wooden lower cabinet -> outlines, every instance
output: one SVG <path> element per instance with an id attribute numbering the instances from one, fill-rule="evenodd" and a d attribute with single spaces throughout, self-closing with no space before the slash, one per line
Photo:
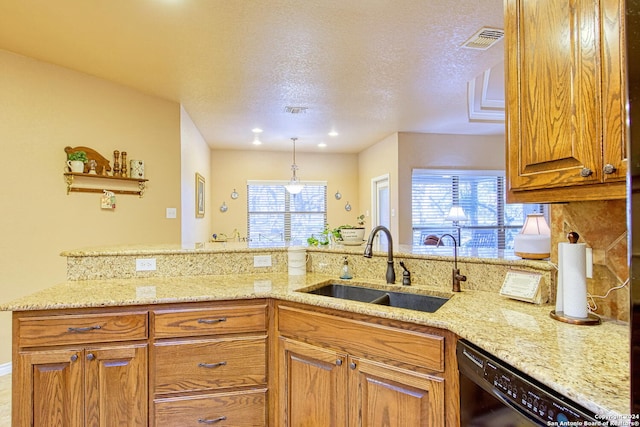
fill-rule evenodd
<path id="1" fill-rule="evenodd" d="M 85 348 L 24 351 L 20 353 L 17 364 L 18 374 L 16 380 L 20 382 L 23 392 L 18 392 L 18 401 L 13 407 L 13 426 L 133 426 L 147 426 L 147 347 L 143 344 L 137 345 L 123 345 L 95 346 Z"/>
<path id="2" fill-rule="evenodd" d="M 457 391 L 456 369 L 445 370 L 445 359 L 452 361 L 450 352 L 455 344 L 453 335 L 449 345 L 445 346 L 445 337 L 398 328 L 386 322 L 378 324 L 375 319 L 349 319 L 296 307 L 280 306 L 278 310 L 279 341 L 278 346 L 278 426 L 305 427 L 347 426 L 352 427 L 384 426 L 395 427 L 458 426 L 456 398 L 445 399 L 447 393 L 454 395 Z M 425 352 L 422 365 L 415 356 L 429 347 L 443 360 Z"/>
<path id="3" fill-rule="evenodd" d="M 282 407 L 283 425 L 290 426 L 421 426 L 444 426 L 444 383 L 442 378 L 433 377 L 369 360 L 350 356 L 326 349 L 282 338 L 280 343 L 281 353 L 281 374 L 279 388 L 285 399 Z"/>
<path id="4" fill-rule="evenodd" d="M 13 355 L 14 367 L 12 405 L 12 427 L 41 427 L 56 426 L 71 427 L 148 426 L 148 367 L 147 312 L 113 312 L 106 313 L 53 311 L 49 312 L 14 313 L 14 334 Z"/>
<path id="5" fill-rule="evenodd" d="M 208 425 L 242 427 L 263 427 L 267 425 L 268 377 L 267 363 L 269 351 L 268 326 L 268 305 L 265 300 L 228 302 L 205 305 L 189 304 L 160 307 L 151 311 L 153 328 L 151 352 L 151 410 L 150 425 L 160 427 L 183 427 Z"/>
<path id="6" fill-rule="evenodd" d="M 444 379 L 437 377 L 424 375 L 368 360 L 349 357 L 350 376 L 349 381 L 349 390 L 354 397 L 350 407 L 350 426 L 418 426 L 445 426 L 444 409 Z"/>
<path id="7" fill-rule="evenodd" d="M 12 427 L 22 427 L 201 426 L 206 425 L 244 427 L 285 426 L 294 427 L 363 426 L 411 427 L 415 426 L 454 427 L 459 424 L 455 337 L 451 332 L 398 321 L 292 303 L 258 300 L 149 305 L 135 308 L 102 308 L 14 312 L 13 317 L 13 362 Z"/>

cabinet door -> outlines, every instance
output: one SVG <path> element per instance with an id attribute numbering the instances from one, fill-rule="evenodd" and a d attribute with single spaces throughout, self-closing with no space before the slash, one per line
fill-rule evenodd
<path id="1" fill-rule="evenodd" d="M 346 356 L 338 354 L 334 351 L 281 338 L 279 350 L 279 391 L 280 397 L 279 412 L 281 420 L 278 425 L 293 427 L 342 427 L 346 425 L 347 419 L 346 414 L 347 402 L 346 392 L 348 371 L 346 366 Z"/>
<path id="2" fill-rule="evenodd" d="M 591 0 L 545 0 L 539 1 L 505 0 L 505 13 L 507 85 L 507 166 L 509 201 L 553 201 L 590 200 L 624 197 L 624 185 L 613 188 L 604 186 L 603 143 L 620 158 L 622 147 L 621 89 L 613 87 L 622 81 L 609 75 L 612 66 L 603 73 L 599 3 Z M 541 190 L 535 197 L 521 190 Z M 608 126 L 611 137 L 605 138 L 604 126 Z M 606 123 L 602 113 L 608 109 L 609 113 Z M 553 194 L 552 189 L 566 191 Z"/>
<path id="3" fill-rule="evenodd" d="M 41 426 L 81 427 L 83 423 L 83 390 L 82 385 L 83 367 L 82 350 L 65 349 L 61 350 L 27 351 L 19 353 L 15 381 L 19 382 L 22 392 L 13 394 L 12 423 L 13 427 Z"/>
<path id="4" fill-rule="evenodd" d="M 85 350 L 85 367 L 86 371 L 85 388 L 86 426 L 104 427 L 111 426 L 125 426 L 130 427 L 147 426 L 148 389 L 147 374 L 147 347 L 145 343 L 138 345 L 130 345 L 108 346 L 89 348 Z"/>
<path id="5" fill-rule="evenodd" d="M 444 382 L 442 378 L 429 376 L 362 359 L 349 357 L 349 394 L 351 401 L 349 412 L 350 419 L 349 426 L 354 427 L 378 426 L 401 427 L 431 426 L 438 427 L 445 425 L 444 393 Z"/>
<path id="6" fill-rule="evenodd" d="M 600 6 L 601 15 L 602 59 L 603 79 L 602 83 L 603 97 L 603 126 L 604 182 L 625 182 L 627 173 L 627 161 L 626 92 L 626 68 L 624 27 L 625 29 L 624 1 L 618 0 L 600 0 Z"/>

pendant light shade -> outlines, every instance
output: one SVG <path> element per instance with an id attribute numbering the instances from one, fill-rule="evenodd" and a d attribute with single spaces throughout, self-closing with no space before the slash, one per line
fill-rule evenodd
<path id="1" fill-rule="evenodd" d="M 291 194 L 297 194 L 301 192 L 304 186 L 297 177 L 296 174 L 298 167 L 296 164 L 295 155 L 295 145 L 297 138 L 291 138 L 293 145 L 293 162 L 291 166 L 292 173 L 292 177 L 287 185 L 285 185 L 285 189 Z"/>

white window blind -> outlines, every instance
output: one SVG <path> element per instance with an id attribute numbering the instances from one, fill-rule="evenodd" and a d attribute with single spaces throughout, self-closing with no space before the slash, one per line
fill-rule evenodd
<path id="1" fill-rule="evenodd" d="M 412 213 L 413 245 L 422 245 L 426 236 L 450 233 L 460 240 L 459 245 L 480 248 L 513 249 L 513 237 L 522 227 L 527 214 L 534 212 L 545 213 L 546 205 L 536 204 L 506 204 L 504 178 L 501 172 L 493 171 L 461 171 L 455 172 L 431 171 L 415 169 L 412 175 Z M 459 231 L 451 221 L 445 219 L 452 205 L 461 205 L 468 220 L 459 223 Z"/>
<path id="2" fill-rule="evenodd" d="M 273 182 L 251 181 L 247 184 L 248 206 L 248 236 L 252 246 L 268 246 L 278 242 L 290 242 L 296 244 L 304 244 L 307 238 L 314 234 L 318 236 L 324 230 L 326 223 L 327 189 L 326 182 L 307 182 L 301 192 L 295 195 L 289 194 L 284 187 L 285 182 Z"/>

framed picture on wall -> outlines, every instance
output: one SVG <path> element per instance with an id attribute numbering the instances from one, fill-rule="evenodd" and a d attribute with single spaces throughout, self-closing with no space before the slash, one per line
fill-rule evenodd
<path id="1" fill-rule="evenodd" d="M 195 189 L 195 198 L 196 218 L 200 218 L 204 217 L 205 213 L 205 179 L 203 176 L 196 172 Z"/>

